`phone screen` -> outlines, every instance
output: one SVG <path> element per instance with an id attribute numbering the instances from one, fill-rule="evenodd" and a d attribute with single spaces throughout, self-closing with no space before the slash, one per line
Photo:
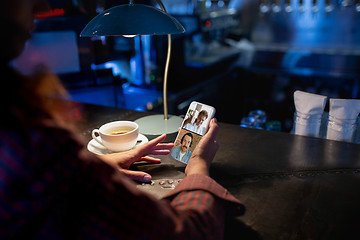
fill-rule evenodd
<path id="1" fill-rule="evenodd" d="M 215 113 L 215 109 L 213 107 L 200 103 L 196 102 L 192 102 L 190 105 L 175 141 L 172 149 L 170 153 L 171 157 L 177 160 L 187 164 L 188 163 L 193 151 L 203 135 L 206 133 L 210 120 L 214 117 Z"/>

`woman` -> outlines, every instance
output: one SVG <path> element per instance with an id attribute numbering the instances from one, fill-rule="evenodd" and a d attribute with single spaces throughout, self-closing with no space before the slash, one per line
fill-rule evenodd
<path id="1" fill-rule="evenodd" d="M 2 111 L 0 130 L 0 239 L 120 239 L 222 239 L 225 218 L 228 214 L 235 215 L 240 214 L 243 210 L 241 203 L 209 177 L 209 167 L 218 147 L 216 140 L 218 128 L 216 121 L 212 119 L 209 130 L 195 149 L 185 170 L 186 176 L 176 188 L 162 200 L 158 200 L 139 190 L 129 178 L 145 181 L 149 181 L 151 177 L 148 173 L 130 171 L 129 167 L 134 162 L 144 160 L 152 162 L 159 162 L 159 160 L 146 156 L 150 154 L 168 154 L 173 144 L 160 144 L 167 137 L 163 135 L 134 150 L 104 156 L 100 159 L 86 150 L 81 142 L 61 117 L 68 111 L 58 107 L 45 95 L 64 94 L 64 90 L 53 75 L 36 73 L 32 76 L 22 76 L 9 66 L 9 62 L 20 54 L 34 27 L 34 19 L 37 14 L 48 9 L 46 0 L 2 0 L 1 27 L 1 72 L 6 81 L 2 82 L 6 89 L 0 100 Z"/>

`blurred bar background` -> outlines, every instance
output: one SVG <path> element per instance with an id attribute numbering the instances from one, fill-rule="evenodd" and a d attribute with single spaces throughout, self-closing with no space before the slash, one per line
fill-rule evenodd
<path id="1" fill-rule="evenodd" d="M 334 98 L 359 98 L 360 52 L 360 0 L 207 0 L 203 1 L 191 0 L 164 0 L 164 4 L 170 14 L 177 18 L 185 27 L 187 33 L 180 35 L 173 35 L 173 47 L 169 78 L 169 114 L 183 115 L 193 99 L 214 106 L 217 110 L 216 116 L 219 121 L 237 124 L 252 110 L 261 110 L 266 112 L 267 120 L 280 122 L 282 131 L 289 132 L 292 128 L 294 108 L 293 91 L 300 90 L 324 95 Z M 166 36 L 138 36 L 133 38 L 115 37 L 79 38 L 80 32 L 91 18 L 105 9 L 129 2 L 120 0 L 50 0 L 52 10 L 37 17 L 37 28 L 24 53 L 13 63 L 17 68 L 26 73 L 31 72 L 32 68 L 40 64 L 46 65 L 59 75 L 62 81 L 75 101 L 142 111 L 162 112 L 162 82 L 167 44 Z M 138 3 L 156 6 L 156 1 L 139 0 Z M 25 59 L 32 64 L 25 64 Z"/>

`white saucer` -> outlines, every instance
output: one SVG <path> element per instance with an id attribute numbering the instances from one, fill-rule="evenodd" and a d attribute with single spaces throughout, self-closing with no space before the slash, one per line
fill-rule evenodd
<path id="1" fill-rule="evenodd" d="M 104 155 L 114 153 L 114 152 L 108 149 L 93 139 L 88 143 L 87 148 L 89 151 L 98 155 Z M 148 142 L 148 138 L 142 134 L 139 134 L 138 139 L 138 141 L 142 141 L 136 144 L 134 148 L 135 148 L 147 142 Z"/>

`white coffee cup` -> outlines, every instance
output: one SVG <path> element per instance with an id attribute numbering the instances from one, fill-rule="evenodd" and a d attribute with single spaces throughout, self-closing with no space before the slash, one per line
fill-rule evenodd
<path id="1" fill-rule="evenodd" d="M 132 149 L 136 145 L 139 133 L 138 130 L 138 126 L 135 122 L 129 121 L 113 121 L 115 122 L 110 122 L 103 125 L 98 129 L 94 129 L 92 132 L 92 138 L 96 141 L 104 146 L 108 149 L 112 151 L 117 152 L 126 151 Z"/>

